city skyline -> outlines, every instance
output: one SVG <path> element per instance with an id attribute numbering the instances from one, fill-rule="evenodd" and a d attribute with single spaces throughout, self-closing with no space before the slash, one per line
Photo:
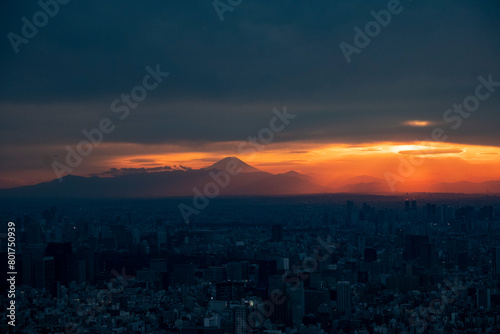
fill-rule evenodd
<path id="1" fill-rule="evenodd" d="M 0 287 L 0 333 L 107 334 L 470 334 L 500 334 L 500 1 L 496 0 L 351 0 L 347 1 L 243 0 L 138 1 L 6 0 L 1 4 L 0 101 Z"/>

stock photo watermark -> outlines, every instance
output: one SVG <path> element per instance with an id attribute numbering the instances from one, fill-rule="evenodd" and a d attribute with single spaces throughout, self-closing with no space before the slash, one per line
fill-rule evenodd
<path id="1" fill-rule="evenodd" d="M 229 12 L 231 12 L 244 1 L 242 0 L 213 0 L 212 4 L 221 22 L 225 21 L 224 20 L 224 13 Z"/>
<path id="2" fill-rule="evenodd" d="M 66 155 L 63 163 L 54 160 L 51 165 L 57 178 L 62 182 L 64 176 L 72 173 L 83 161 L 83 159 L 91 154 L 95 147 L 99 146 L 103 141 L 105 134 L 111 134 L 116 128 L 115 124 L 110 118 L 104 117 L 99 122 L 96 128 L 89 130 L 83 129 L 82 134 L 86 139 L 79 141 L 75 148 L 68 145 L 65 147 L 66 151 Z M 148 74 L 143 77 L 142 84 L 136 86 L 131 89 L 129 94 L 122 93 L 119 98 L 114 99 L 110 106 L 111 112 L 118 115 L 119 120 L 124 120 L 130 115 L 130 109 L 134 109 L 138 107 L 140 102 L 144 101 L 148 95 L 148 91 L 150 92 L 156 89 L 170 73 L 161 71 L 159 63 L 153 68 L 147 65 L 145 69 Z"/>
<path id="3" fill-rule="evenodd" d="M 358 26 L 353 27 L 355 34 L 353 40 L 353 45 L 343 41 L 339 45 L 340 49 L 349 65 L 352 61 L 353 54 L 360 54 L 362 50 L 366 48 L 371 42 L 375 38 L 381 33 L 382 29 L 388 27 L 392 20 L 393 15 L 398 15 L 403 11 L 404 7 L 399 0 L 389 0 L 387 4 L 387 9 L 383 9 L 379 11 L 371 10 L 370 15 L 375 19 L 366 23 L 363 30 Z"/>
<path id="4" fill-rule="evenodd" d="M 450 126 L 452 130 L 458 130 L 463 123 L 463 120 L 468 119 L 473 113 L 479 109 L 481 101 L 487 100 L 495 92 L 495 88 L 500 87 L 500 82 L 493 81 L 493 74 L 489 74 L 487 78 L 482 76 L 478 76 L 479 83 L 476 87 L 473 94 L 466 96 L 461 104 L 454 103 L 452 108 L 446 109 L 442 116 L 444 123 Z M 397 174 L 389 171 L 384 172 L 384 176 L 389 187 L 393 193 L 396 189 L 396 185 L 403 182 L 414 174 L 416 166 L 420 166 L 425 162 L 424 158 L 418 156 L 422 151 L 416 150 L 415 154 L 410 155 L 408 159 L 398 155 L 399 164 L 397 170 Z M 448 136 L 443 128 L 437 127 L 431 131 L 431 138 L 423 142 L 447 142 Z"/>
<path id="5" fill-rule="evenodd" d="M 7 296 L 9 301 L 6 310 L 8 311 L 7 318 L 11 320 L 7 324 L 14 327 L 16 326 L 16 279 L 17 275 L 16 258 L 16 228 L 15 223 L 11 221 L 7 223 L 7 233 L 6 237 L 8 237 L 7 242 L 7 260 L 7 276 L 7 281 L 9 287 L 7 291 Z"/>
<path id="6" fill-rule="evenodd" d="M 210 170 L 209 174 L 211 181 L 207 183 L 200 189 L 197 187 L 193 188 L 194 195 L 192 201 L 192 206 L 182 203 L 178 205 L 179 210 L 186 224 L 189 224 L 191 215 L 197 215 L 208 206 L 210 200 L 218 196 L 221 190 L 225 188 L 230 184 L 231 178 L 241 173 L 241 169 L 234 160 L 229 160 L 224 170 L 220 170 L 216 172 Z M 282 112 L 275 108 L 273 110 L 274 115 L 269 122 L 269 126 L 261 129 L 256 136 L 249 136 L 246 141 L 239 143 L 237 150 L 239 154 L 251 154 L 250 161 L 257 152 L 264 150 L 265 146 L 273 141 L 276 134 L 281 132 L 291 123 L 289 122 L 297 116 L 287 112 L 287 108 L 285 105 Z"/>
<path id="7" fill-rule="evenodd" d="M 333 253 L 332 247 L 337 248 L 337 244 L 330 244 L 319 237 L 315 238 L 319 244 L 314 252 L 314 257 L 311 256 L 305 257 L 299 265 L 292 265 L 292 270 L 288 269 L 282 274 L 282 282 L 286 284 L 290 284 L 290 292 L 296 291 L 300 286 L 300 284 L 310 278 L 310 274 L 315 272 L 318 268 L 318 263 L 322 262 L 328 259 Z M 239 331 L 245 331 L 252 334 L 257 327 L 264 322 L 265 318 L 270 318 L 275 311 L 277 306 L 284 304 L 287 300 L 287 296 L 283 290 L 277 288 L 270 291 L 268 299 L 258 303 L 254 311 L 248 314 L 245 322 L 240 324 Z M 320 257 L 319 253 L 319 249 L 323 249 L 324 254 Z"/>
<path id="8" fill-rule="evenodd" d="M 22 44 L 26 45 L 31 40 L 36 37 L 39 32 L 39 30 L 47 25 L 51 18 L 53 18 L 60 12 L 60 5 L 67 5 L 72 0 L 41 0 L 37 2 L 41 9 L 33 14 L 31 20 L 24 16 L 21 18 L 22 24 L 19 35 L 13 32 L 8 32 L 7 37 L 16 55 L 20 51 L 19 46 Z"/>
<path id="9" fill-rule="evenodd" d="M 445 280 L 444 285 L 440 292 L 440 297 L 432 300 L 428 306 L 420 306 L 414 309 L 409 320 L 410 325 L 415 326 L 416 332 L 419 333 L 424 333 L 430 324 L 437 322 L 439 316 L 443 314 L 447 305 L 454 303 L 457 298 L 461 296 L 461 291 L 467 290 L 467 286 L 461 281 L 456 278 L 452 284 L 449 280 Z"/>
<path id="10" fill-rule="evenodd" d="M 114 295 L 120 294 L 129 285 L 128 281 L 133 280 L 136 276 L 131 276 L 126 274 L 125 268 L 122 268 L 120 273 L 114 269 L 111 272 L 115 278 L 111 278 L 108 284 L 106 284 L 106 289 L 99 290 L 94 300 L 87 299 L 87 303 L 80 303 L 77 308 L 76 313 L 81 315 L 82 317 L 86 317 L 84 321 L 86 324 L 96 317 L 97 313 L 102 313 L 105 309 L 107 305 L 111 304 Z M 65 327 L 66 334 L 77 334 L 81 333 L 81 323 L 69 322 Z M 118 281 L 120 284 L 118 288 L 114 288 L 113 285 Z"/>

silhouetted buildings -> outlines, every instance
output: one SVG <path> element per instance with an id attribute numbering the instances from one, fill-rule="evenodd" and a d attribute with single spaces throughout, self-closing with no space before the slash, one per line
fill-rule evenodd
<path id="1" fill-rule="evenodd" d="M 256 222 L 223 220 L 229 212 L 240 212 L 245 203 L 235 209 L 225 205 L 223 210 L 206 221 L 198 220 L 196 230 L 166 218 L 158 218 L 151 208 L 105 208 L 92 219 L 86 219 L 87 212 L 64 210 L 65 214 L 56 217 L 56 211 L 46 209 L 16 220 L 22 227 L 19 249 L 19 302 L 23 305 L 19 315 L 26 333 L 64 332 L 62 324 L 77 323 L 83 331 L 96 332 L 103 328 L 111 328 L 117 333 L 254 333 L 281 334 L 296 331 L 302 333 L 338 332 L 353 333 L 417 333 L 416 317 L 432 303 L 443 306 L 438 317 L 427 319 L 426 330 L 437 333 L 470 332 L 492 333 L 500 327 L 500 294 L 498 287 L 500 276 L 500 223 L 498 205 L 451 202 L 447 204 L 436 202 L 417 207 L 416 200 L 383 204 L 360 199 L 362 206 L 356 209 L 353 201 L 340 201 L 333 205 L 328 198 L 324 201 L 301 200 L 289 205 L 290 217 L 281 212 Z M 329 224 L 337 218 L 340 222 L 346 214 L 346 224 Z M 283 224 L 265 223 L 282 219 Z M 24 237 L 36 243 L 25 243 Z M 97 299 L 99 308 L 91 303 Z M 252 215 L 260 211 L 251 208 Z M 1 242 L 2 251 L 8 248 Z"/>
<path id="2" fill-rule="evenodd" d="M 341 281 L 337 282 L 337 307 L 338 311 L 343 312 L 349 311 L 350 310 L 352 305 L 351 286 L 349 281 Z"/>
<path id="3" fill-rule="evenodd" d="M 272 224 L 272 241 L 281 241 L 283 240 L 283 236 L 282 225 L 278 224 L 274 224 L 273 226 Z"/>
<path id="4" fill-rule="evenodd" d="M 370 248 L 366 248 L 364 251 L 364 260 L 367 262 L 373 262 L 377 261 L 377 253 L 376 249 Z"/>
<path id="5" fill-rule="evenodd" d="M 494 247 L 493 250 L 492 263 L 493 269 L 493 273 L 496 277 L 500 277 L 500 247 Z"/>

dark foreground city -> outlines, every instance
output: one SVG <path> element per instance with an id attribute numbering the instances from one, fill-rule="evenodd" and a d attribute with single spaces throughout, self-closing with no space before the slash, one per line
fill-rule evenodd
<path id="1" fill-rule="evenodd" d="M 346 1 L 254 0 L 116 0 L 94 1 L 58 0 L 0 1 L 0 333 L 41 334 L 337 334 L 500 334 L 500 0 L 350 0 Z"/>
<path id="2" fill-rule="evenodd" d="M 14 326 L 3 323 L 0 332 L 35 333 L 160 333 L 202 334 L 235 333 L 500 333 L 500 202 L 497 196 L 418 194 L 403 196 L 338 195 L 220 198 L 212 200 L 209 207 L 187 225 L 180 217 L 177 206 L 188 199 L 128 200 L 73 200 L 5 201 L 1 219 L 15 227 L 16 254 L 15 317 L 9 319 L 7 294 L 1 296 L 2 318 L 15 322 Z M 1 238 L 2 266 L 2 291 L 9 291 L 7 232 Z"/>

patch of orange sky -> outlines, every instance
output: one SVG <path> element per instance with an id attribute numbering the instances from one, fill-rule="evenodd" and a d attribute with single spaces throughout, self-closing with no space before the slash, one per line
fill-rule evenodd
<path id="1" fill-rule="evenodd" d="M 103 143 L 90 155 L 84 159 L 81 165 L 74 169 L 73 174 L 85 176 L 100 173 L 110 168 L 147 168 L 180 165 L 196 169 L 206 167 L 228 156 L 235 156 L 252 166 L 273 174 L 282 173 L 292 170 L 314 177 L 318 183 L 328 186 L 347 184 L 354 178 L 351 183 L 368 182 L 379 180 L 385 181 L 385 173 L 389 172 L 399 176 L 398 168 L 401 164 L 401 159 L 408 162 L 411 158 L 421 162 L 408 177 L 404 177 L 404 182 L 399 182 L 396 191 L 425 191 L 426 187 L 435 183 L 464 181 L 479 182 L 491 180 L 500 180 L 500 147 L 431 142 L 406 143 L 396 142 L 383 142 L 359 144 L 332 144 L 305 142 L 272 143 L 267 145 L 259 152 L 242 154 L 238 153 L 240 142 L 202 143 L 197 146 L 182 144 L 143 145 L 131 143 Z M 48 164 L 44 169 L 26 171 L 18 170 L 4 176 L 24 180 L 24 184 L 32 184 L 57 178 Z M 39 174 L 38 179 L 27 179 Z"/>
<path id="2" fill-rule="evenodd" d="M 490 180 L 500 180 L 500 147 L 430 142 L 410 143 L 385 142 L 364 144 L 321 144 L 298 142 L 269 144 L 262 151 L 251 154 L 238 154 L 237 149 L 239 143 L 214 143 L 210 144 L 199 151 L 195 150 L 188 152 L 175 152 L 163 154 L 138 154 L 116 157 L 106 162 L 111 167 L 150 167 L 154 164 L 163 165 L 183 165 L 195 169 L 206 167 L 227 156 L 236 156 L 250 165 L 271 173 L 282 173 L 292 170 L 313 176 L 318 180 L 327 184 L 343 178 L 365 176 L 385 180 L 385 173 L 389 172 L 400 176 L 398 169 L 404 160 L 417 162 L 411 175 L 404 178 L 407 191 L 418 190 L 431 183 L 464 181 L 479 182 Z"/>

